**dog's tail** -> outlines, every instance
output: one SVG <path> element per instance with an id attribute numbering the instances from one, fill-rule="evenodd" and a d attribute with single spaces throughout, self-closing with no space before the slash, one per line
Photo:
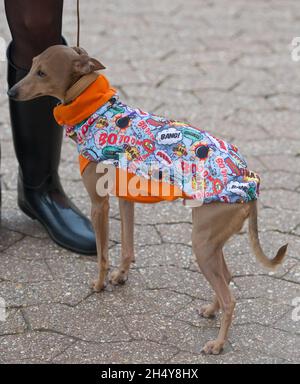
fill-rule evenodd
<path id="1" fill-rule="evenodd" d="M 263 251 L 260 243 L 258 234 L 257 211 L 257 205 L 256 200 L 251 208 L 249 216 L 249 236 L 251 245 L 256 257 L 256 259 L 266 267 L 274 270 L 281 264 L 285 256 L 287 250 L 288 244 L 283 245 L 277 252 L 276 256 L 272 259 L 268 258 Z"/>

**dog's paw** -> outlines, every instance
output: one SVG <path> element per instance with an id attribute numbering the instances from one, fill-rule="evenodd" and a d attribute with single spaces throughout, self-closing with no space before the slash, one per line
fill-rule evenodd
<path id="1" fill-rule="evenodd" d="M 223 349 L 224 343 L 223 341 L 215 340 L 214 340 L 206 343 L 201 352 L 206 355 L 211 355 L 209 354 L 217 355 L 221 353 Z"/>
<path id="2" fill-rule="evenodd" d="M 110 273 L 109 282 L 113 285 L 122 285 L 127 281 L 128 277 L 128 272 L 121 271 L 118 269 L 113 271 L 112 271 L 111 275 Z"/>
<path id="3" fill-rule="evenodd" d="M 211 318 L 209 319 L 215 318 L 217 310 L 213 304 L 209 304 L 201 307 L 198 311 L 199 315 L 204 318 Z"/>
<path id="4" fill-rule="evenodd" d="M 99 292 L 105 289 L 105 283 L 98 281 L 100 280 L 96 280 L 91 283 L 91 289 L 95 292 Z"/>

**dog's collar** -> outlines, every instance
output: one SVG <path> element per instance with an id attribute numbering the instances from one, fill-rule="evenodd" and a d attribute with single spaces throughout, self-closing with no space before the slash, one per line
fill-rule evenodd
<path id="1" fill-rule="evenodd" d="M 63 102 L 64 106 L 65 105 L 70 103 L 75 99 L 86 89 L 98 78 L 99 74 L 93 72 L 83 76 L 68 89 L 66 93 Z"/>
<path id="2" fill-rule="evenodd" d="M 116 94 L 116 90 L 110 86 L 110 84 L 106 77 L 98 74 L 96 78 L 89 76 L 88 80 L 92 83 L 88 84 L 87 80 L 81 80 L 72 93 L 73 95 L 78 94 L 69 104 L 60 104 L 54 108 L 54 117 L 59 125 L 74 125 L 78 124 L 90 116 L 99 108 L 107 102 L 110 98 Z"/>

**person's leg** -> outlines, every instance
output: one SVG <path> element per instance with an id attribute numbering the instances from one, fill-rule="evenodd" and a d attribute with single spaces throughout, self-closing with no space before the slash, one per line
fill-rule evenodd
<path id="1" fill-rule="evenodd" d="M 5 7 L 7 19 L 12 36 L 13 42 L 11 52 L 11 60 L 15 65 L 24 69 L 29 69 L 31 65 L 33 57 L 37 55 L 50 46 L 61 43 L 63 0 L 5 0 Z"/>
<path id="2" fill-rule="evenodd" d="M 44 97 L 32 101 L 20 102 L 9 100 L 14 146 L 19 165 L 18 196 L 18 203 L 20 207 L 27 215 L 38 220 L 43 224 L 54 241 L 66 248 L 82 253 L 95 254 L 96 250 L 95 238 L 91 224 L 66 196 L 61 186 L 58 175 L 62 138 L 62 128 L 57 125 L 53 117 L 53 109 L 59 101 L 50 97 Z M 8 23 L 12 34 L 12 41 L 7 50 L 8 64 L 8 84 L 10 88 L 26 75 L 31 65 L 32 58 L 40 53 L 49 46 L 63 43 L 61 32 L 63 0 L 5 0 L 5 6 Z"/>

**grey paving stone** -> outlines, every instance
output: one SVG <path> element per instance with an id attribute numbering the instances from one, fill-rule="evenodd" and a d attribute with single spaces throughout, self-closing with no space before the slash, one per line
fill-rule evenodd
<path id="1" fill-rule="evenodd" d="M 50 362 L 55 356 L 63 351 L 75 341 L 65 336 L 50 333 L 38 332 L 30 332 L 19 335 L 12 335 L 0 336 L 1 341 L 0 346 L 0 361 L 3 363 L 18 363 L 26 360 L 27 363 L 32 362 Z"/>
<path id="2" fill-rule="evenodd" d="M 295 158 L 299 150 L 299 141 L 291 138 L 281 138 L 280 140 L 277 138 L 271 138 L 267 140 L 260 140 L 248 141 L 243 144 L 243 152 L 250 155 L 255 156 L 259 156 L 263 157 L 268 156 L 277 156 L 277 162 L 278 160 L 278 156 L 280 153 L 280 162 L 277 163 L 280 165 L 286 160 L 284 156 L 288 155 Z M 299 159 L 294 159 L 295 164 L 298 164 L 299 169 Z M 271 163 L 271 164 L 272 166 L 278 164 Z"/>
<path id="3" fill-rule="evenodd" d="M 265 209 L 261 209 L 259 215 L 259 227 L 266 231 L 279 231 L 287 233 L 293 232 L 294 229 L 298 226 L 300 218 L 299 212 L 296 210 L 291 210 L 287 212 L 285 209 L 280 209 L 280 205 L 277 209 L 269 208 Z"/>
<path id="4" fill-rule="evenodd" d="M 21 310 L 19 309 L 11 308 L 13 309 L 6 309 L 6 317 L 5 321 L 0 321 L 0 337 L 5 335 L 18 334 L 22 333 L 27 329 L 27 325 L 22 314 Z"/>
<path id="5" fill-rule="evenodd" d="M 136 262 L 132 266 L 133 268 L 137 268 L 153 266 L 168 265 L 177 266 L 180 268 L 188 268 L 190 264 L 190 260 L 192 256 L 191 248 L 184 244 L 170 244 L 167 248 L 164 243 L 159 245 L 155 245 L 135 247 L 135 252 Z M 110 250 L 110 258 L 112 262 L 115 266 L 119 265 L 120 261 L 121 253 L 121 246 L 117 245 Z"/>
<path id="6" fill-rule="evenodd" d="M 44 260 L 38 258 L 29 260 L 13 256 L 10 254 L 0 254 L 0 279 L 16 283 L 29 282 L 45 282 L 53 279 L 48 267 Z"/>
<path id="7" fill-rule="evenodd" d="M 233 324 L 245 324 L 254 323 L 264 325 L 273 325 L 280 319 L 288 312 L 290 311 L 291 306 L 280 303 L 275 302 L 264 298 L 260 298 L 256 299 L 248 299 L 239 301 L 236 306 L 235 311 L 234 320 Z"/>
<path id="8" fill-rule="evenodd" d="M 287 274 L 285 274 L 283 278 L 288 281 L 296 282 L 296 283 L 300 284 L 300 266 L 298 262 L 296 265 L 289 270 Z"/>
<path id="9" fill-rule="evenodd" d="M 300 206 L 300 193 L 291 191 L 284 190 L 280 189 L 282 190 L 272 190 L 264 191 L 261 195 L 261 202 L 265 205 L 276 208 L 276 207 L 280 207 L 283 209 L 287 210 L 298 211 Z"/>
<path id="10" fill-rule="evenodd" d="M 238 277 L 234 278 L 234 282 L 238 287 L 240 291 L 239 296 L 241 298 L 260 298 L 262 297 L 273 301 L 291 306 L 294 298 L 300 296 L 300 288 L 299 284 L 294 283 L 282 280 L 268 276 L 246 276 L 244 277 Z"/>
<path id="11" fill-rule="evenodd" d="M 140 315 L 133 315 L 126 318 L 124 320 L 127 324 L 129 331 L 133 338 L 144 339 L 151 341 L 156 341 L 162 344 L 166 344 L 175 346 L 181 350 L 197 353 L 200 353 L 205 343 L 210 340 L 216 338 L 217 333 L 217 329 L 196 327 L 186 323 L 177 321 L 170 318 L 167 318 L 160 315 L 153 315 L 144 314 Z M 225 353 L 230 350 L 230 346 L 228 344 L 225 349 Z"/>
<path id="12" fill-rule="evenodd" d="M 177 349 L 173 347 L 165 345 L 161 345 L 154 342 L 144 341 L 130 341 L 132 342 L 115 343 L 111 344 L 107 343 L 96 344 L 79 342 L 74 345 L 55 358 L 53 359 L 53 363 L 76 364 L 89 363 L 106 364 L 117 363 L 121 364 L 154 363 L 161 363 L 171 358 L 177 351 Z"/>
<path id="13" fill-rule="evenodd" d="M 42 226 L 37 220 L 33 220 L 27 216 L 17 208 L 15 209 L 4 209 L 2 216 L 2 223 L 3 227 L 15 232 L 15 234 L 20 236 L 24 235 L 28 235 L 32 237 L 45 239 L 49 237 L 46 231 Z M 7 191 L 4 195 L 5 199 L 7 196 Z"/>
<path id="14" fill-rule="evenodd" d="M 60 247 L 56 245 L 53 241 L 48 238 L 37 238 L 29 236 L 25 236 L 19 241 L 10 246 L 5 252 L 5 254 L 10 256 L 15 257 L 26 260 L 37 260 L 55 255 L 62 254 L 66 254 L 66 251 L 62 251 Z"/>
<path id="15" fill-rule="evenodd" d="M 287 361 L 278 357 L 269 356 L 262 354 L 257 354 L 246 353 L 244 350 L 241 354 L 230 350 L 230 352 L 216 356 L 204 356 L 196 354 L 185 352 L 180 352 L 173 357 L 168 362 L 172 364 L 282 364 Z M 201 368 L 200 366 L 199 371 L 199 377 L 201 377 Z"/>
<path id="16" fill-rule="evenodd" d="M 148 225 L 139 225 L 135 226 L 135 244 L 138 245 L 144 245 L 159 244 L 161 243 L 161 239 L 154 226 Z M 120 242 L 121 240 L 120 221 L 115 219 L 111 219 L 110 222 L 110 239 L 116 242 Z"/>
<path id="17" fill-rule="evenodd" d="M 156 226 L 158 230 L 162 237 L 163 242 L 170 243 L 178 244 L 182 243 L 187 244 L 191 246 L 192 244 L 191 236 L 192 234 L 192 225 L 187 223 L 176 223 L 172 224 L 160 224 Z"/>
<path id="18" fill-rule="evenodd" d="M 9 230 L 2 226 L 0 230 L 0 252 L 1 252 L 9 247 L 13 244 L 21 240 L 23 236 L 22 234 Z"/>
<path id="19" fill-rule="evenodd" d="M 283 189 L 296 190 L 300 185 L 300 175 L 298 174 L 294 174 L 282 171 L 269 170 L 269 171 L 264 170 L 264 171 L 261 175 L 261 190 L 276 189 L 285 188 Z"/>
<path id="20" fill-rule="evenodd" d="M 89 285 L 91 281 L 86 280 L 72 279 L 65 280 L 50 280 L 47 284 L 43 281 L 32 283 L 25 283 L 1 282 L 0 287 L 1 295 L 6 301 L 7 306 L 28 306 L 43 303 L 63 303 L 71 305 L 74 305 L 81 301 L 89 295 L 91 291 Z"/>
<path id="21" fill-rule="evenodd" d="M 295 337 L 295 336 L 284 331 L 253 324 L 254 325 L 246 324 L 248 325 L 237 326 L 232 329 L 231 334 L 232 346 L 235 351 L 252 351 L 253 355 L 255 353 L 270 356 L 279 357 L 289 362 L 299 362 L 299 336 Z"/>
<path id="22" fill-rule="evenodd" d="M 261 161 L 268 168 L 266 169 L 272 170 L 275 175 L 276 175 L 277 171 L 282 171 L 286 173 L 291 177 L 295 174 L 299 175 L 298 174 L 300 173 L 299 169 L 299 152 L 297 148 L 295 148 L 295 149 L 291 155 L 282 153 L 280 156 L 280 161 L 278 161 L 278 155 L 276 154 L 260 155 L 259 157 Z"/>
<path id="23" fill-rule="evenodd" d="M 295 307 L 289 311 L 275 323 L 274 322 L 274 327 L 279 328 L 277 329 L 283 330 L 296 335 L 297 340 L 299 340 L 300 330 L 299 311 L 300 310 Z M 299 301 L 296 302 L 299 303 Z"/>
<path id="24" fill-rule="evenodd" d="M 113 316 L 102 317 L 92 303 L 84 303 L 74 308 L 65 305 L 57 304 L 44 305 L 34 306 L 24 309 L 28 322 L 33 330 L 45 330 L 52 331 L 86 341 L 99 342 L 106 342 L 127 341 L 131 339 L 122 320 L 123 319 Z"/>
<path id="25" fill-rule="evenodd" d="M 156 289 L 158 288 L 163 289 L 167 288 L 176 292 L 180 292 L 184 294 L 190 295 L 192 297 L 200 298 L 206 300 L 211 297 L 211 291 L 207 282 L 202 275 L 198 272 L 194 272 L 170 266 L 168 267 L 163 266 L 161 267 L 152 267 L 140 269 L 141 274 L 144 278 L 148 287 L 151 289 Z"/>
<path id="26" fill-rule="evenodd" d="M 191 222 L 191 209 L 184 206 L 181 200 L 176 200 L 174 203 L 162 202 L 154 205 L 150 204 L 144 205 L 140 204 L 136 204 L 135 211 L 135 222 L 138 224 L 152 224 L 174 223 Z"/>
<path id="27" fill-rule="evenodd" d="M 90 306 L 92 308 L 102 316 L 128 316 L 134 314 L 142 314 L 144 313 L 159 314 L 171 316 L 186 306 L 193 299 L 186 295 L 165 289 L 148 289 L 137 279 L 138 275 L 136 272 L 132 271 L 126 284 L 112 291 L 108 289 L 104 292 L 90 296 L 86 301 Z"/>

